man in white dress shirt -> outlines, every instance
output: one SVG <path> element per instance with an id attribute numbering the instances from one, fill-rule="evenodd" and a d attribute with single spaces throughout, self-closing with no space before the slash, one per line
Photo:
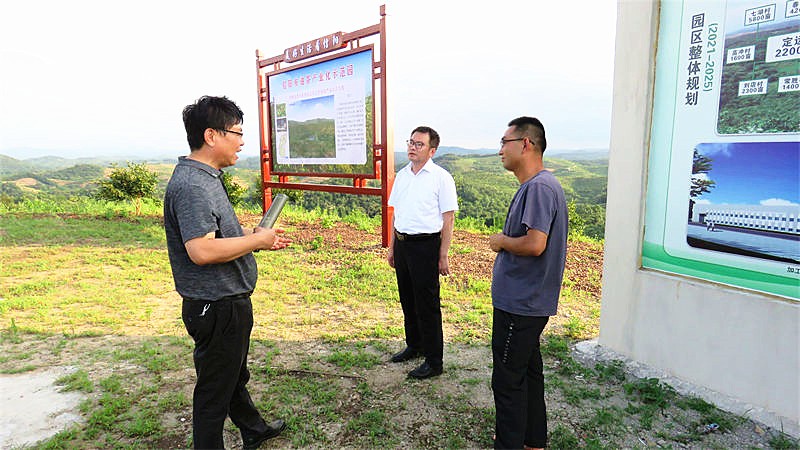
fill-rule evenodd
<path id="1" fill-rule="evenodd" d="M 411 378 L 424 379 L 440 375 L 443 369 L 443 338 L 439 275 L 449 275 L 448 253 L 453 233 L 455 212 L 458 208 L 455 183 L 451 175 L 432 160 L 440 141 L 438 133 L 430 127 L 421 126 L 414 129 L 409 140 L 407 150 L 410 163 L 397 173 L 388 204 L 394 208 L 394 230 L 387 257 L 389 265 L 395 269 L 400 300 L 403 310 L 406 348 L 392 356 L 391 362 L 404 362 L 420 356 L 425 356 L 424 362 L 408 374 Z"/>

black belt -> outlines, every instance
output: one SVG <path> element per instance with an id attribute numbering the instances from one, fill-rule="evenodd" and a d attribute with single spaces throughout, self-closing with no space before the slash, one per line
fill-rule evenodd
<path id="1" fill-rule="evenodd" d="M 398 241 L 419 241 L 428 240 L 440 237 L 441 233 L 440 232 L 432 233 L 408 234 L 399 232 L 400 231 L 394 230 L 395 236 Z"/>
<path id="2" fill-rule="evenodd" d="M 245 292 L 247 293 L 236 294 L 222 297 L 216 300 L 212 300 L 211 302 L 215 302 L 234 301 L 246 299 L 252 296 L 252 292 Z M 184 300 L 190 301 L 194 301 L 209 302 L 209 300 L 205 300 L 197 298 L 183 297 Z"/>

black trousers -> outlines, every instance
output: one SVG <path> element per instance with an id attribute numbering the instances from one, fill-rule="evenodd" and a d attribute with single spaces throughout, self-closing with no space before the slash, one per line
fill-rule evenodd
<path id="1" fill-rule="evenodd" d="M 495 449 L 521 449 L 524 445 L 537 448 L 545 448 L 547 441 L 547 421 L 544 388 L 543 364 L 540 349 L 540 336 L 550 317 L 531 317 L 512 314 L 495 308 L 493 314 L 492 345 L 493 362 L 492 385 L 496 410 Z"/>
<path id="2" fill-rule="evenodd" d="M 195 341 L 194 360 L 197 378 L 193 396 L 193 443 L 195 449 L 223 449 L 223 427 L 226 417 L 230 416 L 234 424 L 240 429 L 243 439 L 248 439 L 265 432 L 268 427 L 257 410 L 246 388 L 250 375 L 246 365 L 253 319 L 252 305 L 249 294 L 212 302 L 183 299 L 182 316 L 187 332 Z"/>
<path id="3" fill-rule="evenodd" d="M 422 240 L 394 240 L 394 260 L 399 296 L 404 316 L 404 326 L 407 345 L 422 351 L 429 365 L 433 367 L 443 367 L 443 342 L 442 317 L 440 305 L 439 254 L 441 238 L 437 236 Z"/>

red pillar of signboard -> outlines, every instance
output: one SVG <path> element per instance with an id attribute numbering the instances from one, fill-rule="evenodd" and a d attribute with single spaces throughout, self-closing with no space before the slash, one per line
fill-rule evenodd
<path id="1" fill-rule="evenodd" d="M 318 50 L 319 45 L 314 46 L 315 41 L 301 44 L 293 49 L 301 49 L 299 54 L 290 47 L 282 55 L 263 59 L 260 50 L 255 51 L 257 61 L 260 140 L 260 160 L 263 194 L 263 210 L 267 210 L 272 203 L 272 188 L 334 192 L 361 195 L 375 195 L 381 197 L 382 228 L 382 247 L 388 247 L 391 237 L 393 209 L 387 203 L 394 179 L 394 154 L 388 122 L 386 63 L 386 43 L 385 4 L 380 9 L 380 23 L 349 33 L 335 33 L 316 40 L 332 38 L 338 45 L 322 51 Z M 268 77 L 304 65 L 290 66 L 301 60 L 313 63 L 333 60 L 338 56 L 352 54 L 364 49 L 372 50 L 372 80 L 373 92 L 372 111 L 373 123 L 371 148 L 373 165 L 371 174 L 354 174 L 280 171 L 275 170 L 274 150 L 272 139 L 272 116 Z M 308 183 L 291 181 L 291 176 L 352 178 L 352 186 Z M 379 37 L 379 58 L 375 57 L 373 44 L 364 45 L 360 42 L 374 36 Z M 380 180 L 380 187 L 368 187 L 367 179 Z M 380 102 L 376 102 L 376 86 L 380 93 Z"/>

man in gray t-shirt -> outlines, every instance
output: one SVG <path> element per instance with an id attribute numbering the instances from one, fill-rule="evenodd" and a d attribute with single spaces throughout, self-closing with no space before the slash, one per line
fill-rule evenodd
<path id="1" fill-rule="evenodd" d="M 182 318 L 187 331 L 195 341 L 194 360 L 197 378 L 193 396 L 193 447 L 198 448 L 223 448 L 223 424 L 228 415 L 240 430 L 244 448 L 257 448 L 265 441 L 280 434 L 286 426 L 282 420 L 266 423 L 254 405 L 246 387 L 249 377 L 247 360 L 253 317 L 250 296 L 257 281 L 257 266 L 252 252 L 258 250 L 277 250 L 287 247 L 291 241 L 282 236 L 282 229 L 243 229 L 227 197 L 221 178 L 223 168 L 235 164 L 242 145 L 242 112 L 236 104 L 224 97 L 203 97 L 183 110 L 183 119 L 191 152 L 189 156 L 181 157 L 167 186 L 164 201 L 164 222 L 169 258 L 177 291 L 183 297 Z"/>
<path id="2" fill-rule="evenodd" d="M 511 121 L 501 141 L 500 155 L 504 167 L 514 173 L 521 184 L 511 202 L 502 233 L 489 236 L 490 248 L 497 253 L 493 270 L 492 284 L 493 316 L 492 343 L 493 362 L 492 385 L 496 409 L 495 448 L 545 448 L 547 440 L 547 427 L 542 356 L 539 347 L 540 336 L 550 316 L 556 314 L 566 257 L 568 218 L 564 192 L 556 178 L 544 168 L 542 156 L 546 146 L 545 129 L 539 120 L 531 117 L 520 117 Z"/>

